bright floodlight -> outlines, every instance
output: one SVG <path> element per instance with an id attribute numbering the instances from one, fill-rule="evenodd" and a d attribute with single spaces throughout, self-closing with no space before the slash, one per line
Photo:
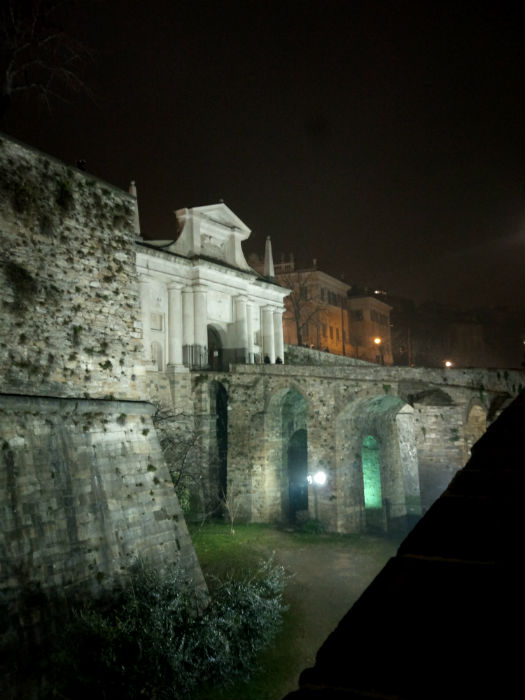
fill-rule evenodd
<path id="1" fill-rule="evenodd" d="M 445 367 L 449 368 L 453 366 L 453 364 L 450 360 L 446 360 L 444 364 L 445 364 Z"/>
<path id="2" fill-rule="evenodd" d="M 316 484 L 321 486 L 325 484 L 326 480 L 326 473 L 323 471 L 319 471 L 314 474 L 313 479 L 315 483 Z"/>
<path id="3" fill-rule="evenodd" d="M 374 342 L 376 345 L 380 345 L 382 341 L 382 339 L 378 337 L 376 337 L 375 339 L 374 337 Z"/>

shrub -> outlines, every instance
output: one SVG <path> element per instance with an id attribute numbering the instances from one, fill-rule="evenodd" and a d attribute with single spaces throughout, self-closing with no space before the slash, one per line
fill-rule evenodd
<path id="1" fill-rule="evenodd" d="M 240 580 L 215 581 L 210 601 L 204 610 L 199 610 L 194 588 L 176 567 L 162 574 L 139 563 L 134 567 L 128 585 L 110 604 L 92 604 L 74 612 L 73 621 L 55 649 L 50 677 L 51 697 L 81 699 L 94 697 L 132 700 L 136 698 L 189 700 L 200 684 L 225 685 L 239 675 L 247 677 L 255 665 L 257 653 L 272 640 L 279 628 L 285 607 L 282 602 L 285 572 L 270 561 L 262 565 L 255 573 Z"/>

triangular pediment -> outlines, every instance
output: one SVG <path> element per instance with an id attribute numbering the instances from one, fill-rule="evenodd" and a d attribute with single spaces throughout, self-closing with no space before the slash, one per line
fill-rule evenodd
<path id="1" fill-rule="evenodd" d="M 251 270 L 244 257 L 241 244 L 249 237 L 251 231 L 233 211 L 223 203 L 218 203 L 189 209 L 180 209 L 176 213 L 180 231 L 179 239 L 170 247 L 171 251 L 187 257 L 205 257 L 247 271 Z"/>
<path id="2" fill-rule="evenodd" d="M 251 231 L 241 219 L 224 203 L 218 203 L 190 209 L 193 213 L 209 223 L 209 228 L 213 230 L 213 224 L 217 224 L 222 227 L 235 231 L 242 241 L 249 237 Z"/>

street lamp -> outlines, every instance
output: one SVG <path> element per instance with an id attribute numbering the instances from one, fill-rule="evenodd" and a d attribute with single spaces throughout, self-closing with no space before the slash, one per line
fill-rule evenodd
<path id="1" fill-rule="evenodd" d="M 327 478 L 326 472 L 322 470 L 319 470 L 313 474 L 308 474 L 307 481 L 309 485 L 313 485 L 314 489 L 314 497 L 315 519 L 318 520 L 318 488 L 325 485 Z"/>
<path id="2" fill-rule="evenodd" d="M 445 360 L 444 362 L 444 366 L 447 368 L 449 368 L 453 367 L 453 362 L 449 360 Z"/>
<path id="3" fill-rule="evenodd" d="M 382 340 L 379 336 L 374 338 L 374 343 L 379 350 L 380 352 L 380 362 L 383 366 L 384 362 L 384 356 L 383 349 Z"/>

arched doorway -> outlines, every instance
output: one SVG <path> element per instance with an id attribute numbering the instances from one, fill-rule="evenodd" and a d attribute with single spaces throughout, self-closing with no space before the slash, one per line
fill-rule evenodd
<path id="1" fill-rule="evenodd" d="M 361 453 L 365 515 L 367 529 L 381 531 L 385 529 L 385 515 L 383 509 L 383 502 L 381 480 L 381 468 L 378 443 L 375 437 L 371 435 L 366 435 L 363 439 Z"/>
<path id="2" fill-rule="evenodd" d="M 307 480 L 308 460 L 308 404 L 304 396 L 294 387 L 284 387 L 270 398 L 266 412 L 267 432 L 270 437 L 265 446 L 265 457 L 268 467 L 265 474 L 265 482 L 266 506 L 269 517 L 278 520 L 293 522 L 297 520 L 299 512 L 304 511 L 303 516 L 307 518 L 308 504 L 308 484 Z"/>
<path id="3" fill-rule="evenodd" d="M 337 417 L 335 434 L 337 501 L 337 528 L 339 532 L 382 531 L 407 531 L 421 515 L 418 458 L 414 428 L 414 409 L 393 394 L 360 399 L 349 404 Z"/>
<path id="4" fill-rule="evenodd" d="M 299 429 L 292 434 L 288 442 L 287 455 L 288 480 L 289 484 L 289 510 L 290 520 L 296 521 L 298 511 L 308 511 L 308 484 L 307 479 L 308 469 L 307 446 L 307 433 L 306 429 Z"/>
<path id="5" fill-rule="evenodd" d="M 365 508 L 371 509 L 382 507 L 381 473 L 379 455 L 379 450 L 377 441 L 371 434 L 364 437 L 362 445 L 362 458 L 363 480 Z"/>
<path id="6" fill-rule="evenodd" d="M 211 326 L 207 326 L 207 333 L 208 355 L 208 365 L 211 370 L 218 371 L 223 370 L 223 350 L 221 338 L 217 330 Z"/>

